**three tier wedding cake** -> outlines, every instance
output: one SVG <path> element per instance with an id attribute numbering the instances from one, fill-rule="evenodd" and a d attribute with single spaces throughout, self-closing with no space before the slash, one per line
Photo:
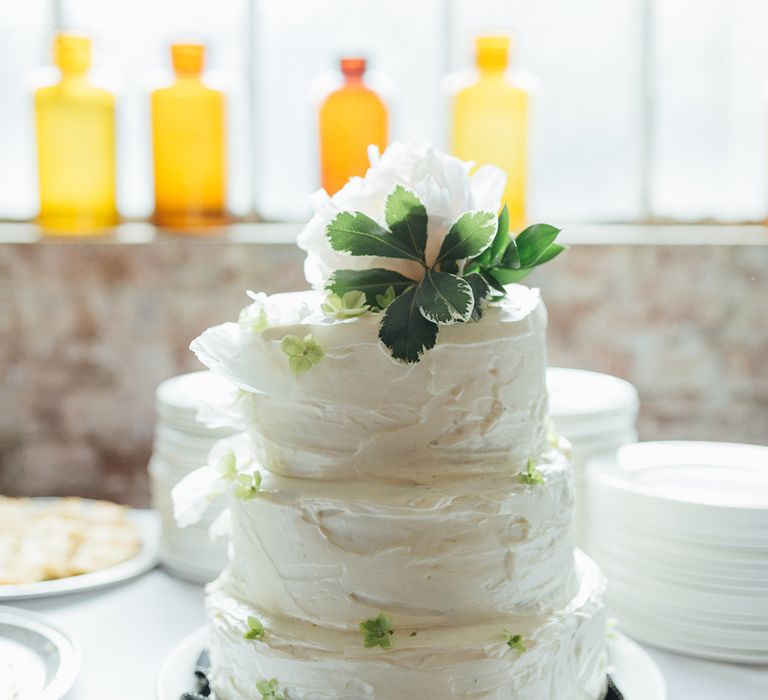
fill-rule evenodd
<path id="1" fill-rule="evenodd" d="M 514 238 L 509 235 L 505 212 L 496 217 L 505 177 L 494 167 L 477 169 L 423 145 L 394 144 L 383 154 L 372 153 L 372 167 L 333 197 L 316 195 L 314 216 L 298 240 L 307 253 L 306 274 L 315 291 L 271 295 L 255 294 L 237 321 L 206 330 L 191 347 L 209 369 L 228 378 L 240 389 L 236 409 L 246 431 L 215 446 L 208 464 L 175 487 L 176 514 L 181 524 L 192 521 L 217 494 L 228 493 L 229 567 L 207 590 L 213 689 L 217 700 L 436 699 L 574 700 L 603 698 L 606 688 L 603 578 L 592 561 L 572 548 L 572 483 L 568 458 L 548 429 L 545 332 L 546 312 L 538 291 L 516 284 L 530 269 L 558 255 L 557 228 L 537 224 Z"/>

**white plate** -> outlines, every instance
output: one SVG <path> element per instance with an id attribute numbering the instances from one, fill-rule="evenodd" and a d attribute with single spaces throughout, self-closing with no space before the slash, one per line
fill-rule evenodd
<path id="1" fill-rule="evenodd" d="M 655 502 L 623 498 L 620 492 L 587 482 L 587 491 L 595 506 L 595 514 L 607 517 L 633 527 L 642 527 L 642 531 L 650 535 L 655 533 L 666 537 L 671 536 L 683 539 L 699 539 L 718 546 L 739 545 L 744 543 L 761 544 L 768 550 L 768 524 L 755 523 L 749 518 L 743 521 L 731 511 L 725 518 L 702 518 L 688 519 L 681 510 L 657 508 Z"/>
<path id="2" fill-rule="evenodd" d="M 768 664 L 768 651 L 741 650 L 734 648 L 723 648 L 701 643 L 689 636 L 662 631 L 655 625 L 651 625 L 639 620 L 624 616 L 621 620 L 621 627 L 634 638 L 657 647 L 684 654 L 712 660 L 752 664 Z"/>
<path id="3" fill-rule="evenodd" d="M 626 600 L 632 599 L 643 605 L 653 606 L 660 599 L 677 609 L 698 612 L 704 615 L 711 611 L 720 613 L 725 617 L 733 616 L 734 621 L 740 617 L 748 618 L 754 616 L 768 621 L 768 598 L 736 595 L 716 594 L 701 591 L 681 585 L 670 584 L 661 580 L 643 577 L 612 569 L 604 565 L 604 570 L 609 582 L 609 588 Z"/>
<path id="4" fill-rule="evenodd" d="M 118 564 L 95 572 L 53 580 L 13 585 L 0 585 L 0 600 L 15 600 L 41 597 L 85 591 L 112 585 L 138 576 L 151 569 L 156 565 L 160 532 L 160 522 L 156 513 L 146 510 L 130 510 L 128 518 L 140 528 L 143 544 L 139 553 L 130 559 Z"/>
<path id="5" fill-rule="evenodd" d="M 640 646 L 623 635 L 614 633 L 608 642 L 609 671 L 626 700 L 666 700 L 666 688 L 662 675 L 652 659 Z M 164 662 L 158 678 L 157 689 L 157 700 L 178 700 L 183 693 L 193 691 L 194 681 L 194 669 L 200 653 L 207 645 L 207 628 L 201 628 L 184 639 L 169 655 Z"/>
<path id="6" fill-rule="evenodd" d="M 768 523 L 768 447 L 731 443 L 699 442 L 671 442 L 642 442 L 622 447 L 614 464 L 602 460 L 594 463 L 593 477 L 598 483 L 639 501 L 652 499 L 655 508 L 677 513 L 686 518 L 700 518 L 704 523 L 716 517 L 728 521 L 731 516 L 740 517 L 742 522 Z"/>
<path id="7" fill-rule="evenodd" d="M 687 588 L 691 588 L 716 593 L 744 595 L 768 596 L 768 576 L 761 580 L 756 578 L 716 576 L 711 574 L 693 572 L 685 568 L 672 566 L 649 559 L 642 559 L 636 555 L 620 553 L 616 550 L 609 550 L 600 544 L 593 543 L 591 550 L 593 558 L 601 564 L 601 568 L 610 568 L 621 576 L 632 579 L 636 571 L 655 579 Z"/>
<path id="8" fill-rule="evenodd" d="M 583 421 L 591 423 L 593 419 L 611 417 L 617 414 L 636 413 L 639 403 L 636 389 L 627 381 L 610 375 L 578 369 L 551 367 L 546 370 L 546 381 L 549 398 L 550 412 L 554 420 L 572 423 Z"/>
<path id="9" fill-rule="evenodd" d="M 708 546 L 704 543 L 685 542 L 680 540 L 651 538 L 645 536 L 635 528 L 624 526 L 605 526 L 595 523 L 596 527 L 591 527 L 591 537 L 594 542 L 606 541 L 633 551 L 639 551 L 652 557 L 659 556 L 679 558 L 684 561 L 690 559 L 715 563 L 721 567 L 731 566 L 747 570 L 751 570 L 759 574 L 768 571 L 768 553 L 754 548 L 735 548 Z"/>
<path id="10" fill-rule="evenodd" d="M 10 607 L 0 606 L 0 698 L 17 697 L 9 687 L 3 684 L 13 680 L 20 682 L 20 674 L 25 674 L 22 694 L 18 697 L 38 700 L 58 700 L 64 697 L 74 684 L 81 668 L 81 655 L 78 645 L 61 630 L 47 622 L 42 616 L 23 610 Z M 12 664 L 13 678 L 3 673 L 3 668 Z M 31 686 L 38 691 L 34 696 L 28 692 Z"/>

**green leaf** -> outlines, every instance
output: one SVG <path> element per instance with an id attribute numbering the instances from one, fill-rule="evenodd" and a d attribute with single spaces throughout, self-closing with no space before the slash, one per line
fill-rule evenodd
<path id="1" fill-rule="evenodd" d="M 505 204 L 498 218 L 496 233 L 490 246 L 483 251 L 480 255 L 467 263 L 464 270 L 465 274 L 478 271 L 482 267 L 496 266 L 499 263 L 504 252 L 507 247 L 513 239 L 509 235 L 509 215 L 507 205 Z"/>
<path id="2" fill-rule="evenodd" d="M 433 347 L 437 341 L 438 326 L 424 317 L 421 313 L 416 302 L 416 289 L 412 287 L 404 292 L 387 307 L 379 326 L 379 338 L 390 351 L 393 358 L 404 362 L 413 363 L 418 362 L 423 352 Z"/>
<path id="3" fill-rule="evenodd" d="M 509 269 L 519 269 L 521 265 L 519 254 L 519 250 L 515 239 L 509 237 L 508 244 L 498 264 L 502 267 Z"/>
<path id="4" fill-rule="evenodd" d="M 509 235 L 509 214 L 507 205 L 505 204 L 498 218 L 497 232 L 489 249 L 490 253 L 490 263 L 494 265 L 499 262 L 509 243 L 512 239 Z"/>
<path id="5" fill-rule="evenodd" d="M 436 263 L 446 259 L 464 259 L 478 255 L 489 246 L 496 231 L 497 221 L 494 212 L 477 210 L 465 213 L 459 217 L 451 227 L 443 242 Z"/>
<path id="6" fill-rule="evenodd" d="M 569 247 L 555 243 L 548 246 L 542 254 L 536 261 L 535 266 L 539 266 L 551 260 Z"/>
<path id="7" fill-rule="evenodd" d="M 378 303 L 377 296 L 385 294 L 389 286 L 393 288 L 396 296 L 400 294 L 410 286 L 416 284 L 415 281 L 395 271 L 382 268 L 373 268 L 362 270 L 337 270 L 331 276 L 326 287 L 331 292 L 340 296 L 350 291 L 360 291 L 365 294 L 367 303 L 374 308 L 384 308 Z"/>
<path id="8" fill-rule="evenodd" d="M 425 318 L 435 323 L 449 324 L 468 321 L 472 313 L 474 302 L 472 288 L 465 280 L 457 276 L 444 272 L 437 272 L 430 269 L 426 273 L 424 278 L 416 291 L 416 303 Z"/>
<path id="9" fill-rule="evenodd" d="M 539 259 L 554 241 L 561 230 L 547 224 L 535 224 L 527 228 L 516 237 L 515 241 L 517 246 L 519 257 L 521 267 L 531 267 L 537 265 Z"/>
<path id="10" fill-rule="evenodd" d="M 503 285 L 518 282 L 526 277 L 532 272 L 532 268 L 510 269 L 501 267 L 497 267 L 486 272 L 495 280 L 496 284 L 502 286 L 494 286 L 498 291 L 504 290 Z"/>
<path id="11" fill-rule="evenodd" d="M 503 296 L 506 296 L 506 291 L 501 281 L 495 277 L 500 268 L 495 268 L 492 270 L 483 267 L 479 272 L 489 285 Z"/>
<path id="12" fill-rule="evenodd" d="M 388 196 L 385 206 L 385 219 L 393 237 L 399 240 L 421 261 L 425 261 L 425 251 L 427 240 L 427 213 L 425 207 L 415 194 L 401 185 L 397 185 L 394 191 Z"/>
<path id="13" fill-rule="evenodd" d="M 490 287 L 486 280 L 478 273 L 471 273 L 464 278 L 471 288 L 474 301 L 470 320 L 477 321 L 481 318 L 483 313 L 485 304 L 490 293 Z"/>
<path id="14" fill-rule="evenodd" d="M 356 256 L 376 256 L 393 258 L 410 259 L 423 263 L 422 256 L 413 252 L 411 245 L 387 231 L 371 218 L 361 212 L 340 212 L 327 226 L 326 233 L 332 248 L 339 252 L 343 252 Z"/>
<path id="15" fill-rule="evenodd" d="M 459 268 L 458 261 L 454 259 L 447 259 L 442 261 L 440 265 L 440 271 L 455 274 L 459 274 Z"/>

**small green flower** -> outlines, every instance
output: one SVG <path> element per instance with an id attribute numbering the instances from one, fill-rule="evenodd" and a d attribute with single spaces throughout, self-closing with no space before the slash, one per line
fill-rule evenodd
<path id="1" fill-rule="evenodd" d="M 217 467 L 222 477 L 228 480 L 234 480 L 237 476 L 237 461 L 235 452 L 232 448 L 228 448 L 221 456 L 218 461 Z"/>
<path id="2" fill-rule="evenodd" d="M 527 647 L 523 635 L 519 634 L 511 634 L 508 630 L 504 629 L 504 633 L 506 637 L 506 644 L 511 648 L 521 652 L 527 652 Z"/>
<path id="3" fill-rule="evenodd" d="M 381 309 L 385 309 L 393 302 L 396 297 L 396 293 L 394 288 L 391 284 L 386 290 L 384 294 L 377 294 L 375 298 L 378 305 Z"/>
<path id="4" fill-rule="evenodd" d="M 265 632 L 264 626 L 256 617 L 250 616 L 247 618 L 248 630 L 243 635 L 243 639 L 252 640 L 256 639 L 260 640 L 263 639 Z"/>
<path id="5" fill-rule="evenodd" d="M 329 294 L 322 305 L 322 310 L 328 315 L 343 318 L 358 316 L 368 311 L 370 308 L 366 301 L 365 293 L 360 291 L 353 290 L 344 293 L 341 297 L 335 294 Z"/>
<path id="6" fill-rule="evenodd" d="M 260 472 L 257 470 L 250 474 L 241 474 L 237 475 L 233 493 L 236 498 L 243 500 L 251 500 L 258 495 L 261 485 L 262 477 Z"/>
<path id="7" fill-rule="evenodd" d="M 274 678 L 268 681 L 262 680 L 257 682 L 256 687 L 261 696 L 262 700 L 284 700 L 284 696 L 279 691 L 278 681 Z"/>
<path id="8" fill-rule="evenodd" d="M 318 364 L 324 355 L 324 351 L 316 342 L 310 333 L 302 339 L 294 335 L 286 335 L 281 342 L 281 349 L 288 357 L 290 370 L 296 374 L 300 374 L 309 371 L 313 365 Z"/>
<path id="9" fill-rule="evenodd" d="M 525 472 L 519 474 L 518 478 L 521 483 L 532 485 L 542 485 L 545 481 L 544 477 L 540 471 L 536 468 L 534 459 L 529 457 Z"/>
<path id="10" fill-rule="evenodd" d="M 267 328 L 269 324 L 266 306 L 268 299 L 267 295 L 263 293 L 256 294 L 252 292 L 247 292 L 254 302 L 241 310 L 238 319 L 239 326 L 244 331 L 256 334 L 260 333 Z"/>
<path id="11" fill-rule="evenodd" d="M 359 627 L 364 636 L 364 647 L 369 648 L 379 646 L 385 649 L 391 647 L 391 642 L 390 637 L 393 633 L 391 623 L 387 615 L 380 613 L 375 619 L 369 619 L 361 623 Z"/>

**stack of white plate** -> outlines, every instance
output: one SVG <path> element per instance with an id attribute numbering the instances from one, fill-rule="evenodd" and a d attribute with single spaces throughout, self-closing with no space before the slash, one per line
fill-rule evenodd
<path id="1" fill-rule="evenodd" d="M 637 441 L 636 422 L 639 402 L 636 390 L 629 382 L 609 375 L 583 370 L 560 368 L 549 368 L 547 372 L 550 412 L 557 434 L 566 438 L 572 445 L 575 493 L 574 531 L 577 545 L 589 553 L 589 509 L 586 470 L 587 462 L 592 458 L 613 455 L 620 446 Z"/>
<path id="2" fill-rule="evenodd" d="M 152 456 L 149 466 L 153 505 L 161 516 L 162 530 L 159 552 L 159 558 L 164 567 L 183 578 L 199 582 L 209 581 L 221 571 L 227 560 L 226 541 L 211 541 L 208 529 L 221 510 L 222 504 L 212 504 L 198 524 L 181 529 L 175 525 L 170 490 L 185 476 L 206 463 L 208 454 L 215 442 L 234 433 L 231 427 L 208 428 L 197 420 L 198 411 L 210 405 L 223 404 L 232 398 L 234 390 L 230 381 L 206 371 L 202 371 L 174 377 L 160 384 L 156 393 L 157 422 Z"/>
<path id="3" fill-rule="evenodd" d="M 712 659 L 750 663 L 768 663 L 768 447 L 723 443 L 691 442 L 650 442 L 624 446 L 613 459 L 596 460 L 590 464 L 590 493 L 593 510 L 592 553 L 609 577 L 607 602 L 625 632 L 638 639 L 671 650 Z"/>

